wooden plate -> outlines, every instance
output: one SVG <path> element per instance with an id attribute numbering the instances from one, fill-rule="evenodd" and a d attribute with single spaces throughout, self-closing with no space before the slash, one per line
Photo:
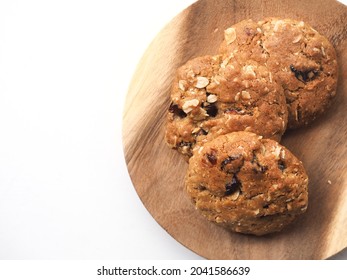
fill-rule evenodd
<path id="1" fill-rule="evenodd" d="M 179 14 L 162 30 L 151 44 L 141 60 L 132 81 L 126 100 L 123 123 L 123 141 L 126 160 L 129 172 L 137 192 L 143 203 L 158 223 L 178 241 L 201 256 L 210 259 L 323 259 L 333 255 L 347 246 L 347 149 L 346 141 L 347 133 L 347 86 L 346 82 L 347 68 L 347 10 L 346 6 L 331 0 L 308 1 L 296 0 L 200 0 Z M 188 165 L 176 151 L 169 149 L 164 142 L 164 132 L 166 111 L 169 104 L 169 92 L 176 68 L 192 57 L 208 54 L 215 54 L 223 37 L 223 30 L 236 22 L 249 18 L 259 20 L 267 16 L 273 16 L 302 20 L 310 24 L 333 43 L 338 53 L 339 71 L 339 80 L 337 97 L 332 107 L 324 117 L 316 121 L 311 127 L 286 133 L 282 142 L 303 161 L 310 178 L 310 195 L 308 212 L 291 227 L 281 233 L 262 237 L 255 237 L 231 233 L 206 221 L 194 208 L 185 194 L 183 180 Z"/>

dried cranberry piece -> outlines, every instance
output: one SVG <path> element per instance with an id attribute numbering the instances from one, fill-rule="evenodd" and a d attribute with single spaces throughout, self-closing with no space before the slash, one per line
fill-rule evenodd
<path id="1" fill-rule="evenodd" d="M 317 70 L 313 69 L 309 69 L 305 71 L 301 71 L 296 69 L 293 65 L 290 65 L 290 69 L 294 74 L 296 78 L 302 82 L 307 83 L 305 82 L 314 80 L 319 73 Z"/>
<path id="2" fill-rule="evenodd" d="M 203 191 L 207 189 L 205 186 L 199 185 L 198 188 L 199 191 Z"/>
<path id="3" fill-rule="evenodd" d="M 185 147 L 186 146 L 190 148 L 192 147 L 193 143 L 189 142 L 181 141 L 178 145 L 178 147 Z"/>
<path id="4" fill-rule="evenodd" d="M 180 116 L 178 117 L 183 118 L 187 116 L 187 115 L 183 110 L 179 108 L 177 104 L 171 103 L 168 110 L 175 115 Z"/>
<path id="5" fill-rule="evenodd" d="M 214 104 L 208 104 L 208 105 L 204 107 L 204 108 L 209 116 L 214 117 L 217 115 L 218 111 L 218 109 L 216 105 Z"/>
<path id="6" fill-rule="evenodd" d="M 286 167 L 286 165 L 284 161 L 283 160 L 279 160 L 278 163 L 278 167 L 281 171 L 285 171 L 284 170 Z"/>
<path id="7" fill-rule="evenodd" d="M 240 181 L 238 179 L 236 175 L 234 175 L 231 182 L 225 185 L 226 190 L 225 195 L 230 195 L 234 193 L 238 190 L 242 191 L 241 190 L 241 187 L 242 185 Z"/>
<path id="8" fill-rule="evenodd" d="M 213 165 L 215 165 L 217 162 L 217 156 L 216 158 L 215 154 L 211 153 L 213 154 L 206 154 L 208 161 Z"/>

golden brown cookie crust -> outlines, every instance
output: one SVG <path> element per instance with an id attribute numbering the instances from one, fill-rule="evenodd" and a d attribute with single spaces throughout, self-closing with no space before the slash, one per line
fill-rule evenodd
<path id="1" fill-rule="evenodd" d="M 235 131 L 249 131 L 279 141 L 286 128 L 288 115 L 285 98 L 282 88 L 278 84 L 267 67 L 251 60 L 237 61 L 232 55 L 223 59 L 219 55 L 194 58 L 178 69 L 176 78 L 173 84 L 171 95 L 171 103 L 167 117 L 166 140 L 170 147 L 174 148 L 189 158 L 193 153 L 194 149 L 198 149 L 202 145 L 220 135 Z"/>
<path id="2" fill-rule="evenodd" d="M 252 20 L 245 20 L 234 25 L 225 31 L 225 38 L 220 48 L 220 52 L 225 58 L 234 53 L 236 59 L 243 61 L 246 59 L 252 59 L 267 66 L 270 71 L 277 76 L 283 88 L 287 101 L 289 113 L 288 128 L 296 128 L 309 124 L 326 110 L 336 93 L 337 81 L 337 62 L 335 50 L 331 43 L 308 24 L 301 21 L 289 19 L 268 18 L 262 21 L 256 22 Z"/>
<path id="3" fill-rule="evenodd" d="M 220 136 L 202 146 L 190 159 L 185 181 L 187 192 L 198 210 L 210 221 L 234 231 L 249 234 L 262 235 L 273 232 L 279 231 L 294 220 L 298 216 L 306 211 L 308 200 L 308 178 L 302 163 L 287 149 L 276 142 L 248 132 L 235 132 Z"/>

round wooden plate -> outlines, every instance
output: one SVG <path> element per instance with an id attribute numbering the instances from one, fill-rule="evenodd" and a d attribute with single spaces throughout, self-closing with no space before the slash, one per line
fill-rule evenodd
<path id="1" fill-rule="evenodd" d="M 200 0 L 179 14 L 162 30 L 151 44 L 141 60 L 134 76 L 127 96 L 123 121 L 123 143 L 128 170 L 139 197 L 157 222 L 178 241 L 201 256 L 210 259 L 323 259 L 332 256 L 347 246 L 347 149 L 346 141 L 347 133 L 347 86 L 346 82 L 347 68 L 347 7 L 333 0 L 304 1 L 300 0 Z M 237 22 L 248 18 L 259 20 L 268 16 L 272 16 L 302 20 L 310 24 L 333 43 L 337 51 L 339 67 L 339 80 L 337 97 L 333 105 L 324 117 L 318 120 L 311 127 L 285 133 L 282 143 L 303 161 L 310 178 L 309 190 L 310 194 L 308 211 L 289 228 L 280 233 L 261 237 L 257 237 L 231 233 L 206 221 L 195 209 L 184 192 L 184 180 L 187 164 L 177 152 L 168 148 L 164 141 L 165 118 L 169 102 L 169 93 L 175 70 L 190 58 L 208 54 L 216 54 L 219 45 L 223 38 L 223 30 Z"/>

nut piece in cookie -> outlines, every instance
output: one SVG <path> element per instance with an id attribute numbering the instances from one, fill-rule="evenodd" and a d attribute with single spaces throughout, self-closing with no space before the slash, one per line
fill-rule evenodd
<path id="1" fill-rule="evenodd" d="M 262 21 L 256 22 L 252 20 L 245 20 L 238 23 L 227 29 L 224 40 L 220 47 L 220 53 L 225 58 L 233 55 L 238 59 L 244 60 L 247 57 L 260 63 L 267 66 L 269 70 L 277 77 L 284 90 L 289 111 L 288 128 L 296 128 L 309 124 L 326 110 L 336 93 L 337 81 L 337 60 L 335 50 L 331 43 L 308 24 L 301 21 L 289 19 L 268 18 Z M 232 41 L 227 33 L 233 33 Z"/>
<path id="2" fill-rule="evenodd" d="M 267 139 L 250 132 L 233 132 L 216 138 L 199 149 L 189 160 L 189 168 L 185 177 L 186 190 L 195 206 L 209 221 L 233 231 L 247 234 L 262 235 L 279 231 L 289 224 L 306 211 L 308 203 L 308 178 L 302 163 L 287 149 L 273 140 Z"/>

